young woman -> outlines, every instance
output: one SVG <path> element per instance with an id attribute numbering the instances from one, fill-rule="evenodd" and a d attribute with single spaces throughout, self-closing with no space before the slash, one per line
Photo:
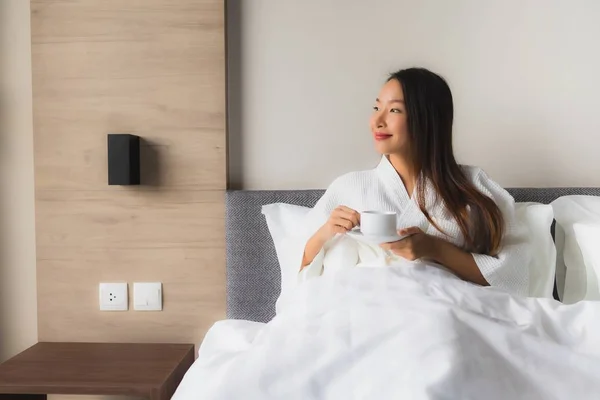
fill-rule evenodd
<path id="1" fill-rule="evenodd" d="M 374 106 L 370 124 L 377 151 L 383 156 L 379 164 L 374 170 L 350 173 L 336 179 L 310 213 L 308 220 L 318 222 L 304 248 L 301 273 L 320 274 L 327 245 L 334 237 L 345 233 L 360 223 L 360 210 L 394 211 L 398 214 L 399 236 L 411 235 L 402 240 L 381 245 L 382 248 L 409 260 L 427 259 L 440 264 L 462 279 L 476 284 L 495 286 L 515 294 L 526 295 L 528 290 L 528 266 L 531 254 L 526 238 L 526 227 L 515 220 L 514 199 L 479 168 L 458 165 L 453 154 L 452 140 L 453 102 L 451 91 L 444 79 L 426 69 L 412 68 L 393 73 L 382 87 Z"/>

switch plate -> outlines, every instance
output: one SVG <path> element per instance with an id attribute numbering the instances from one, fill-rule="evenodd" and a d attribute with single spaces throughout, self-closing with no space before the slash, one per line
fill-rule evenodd
<path id="1" fill-rule="evenodd" d="M 145 311 L 162 311 L 162 284 L 159 282 L 137 282 L 133 284 L 134 296 L 134 310 Z"/>
<path id="2" fill-rule="evenodd" d="M 128 310 L 128 294 L 127 283 L 99 283 L 99 303 L 101 311 L 124 311 Z"/>

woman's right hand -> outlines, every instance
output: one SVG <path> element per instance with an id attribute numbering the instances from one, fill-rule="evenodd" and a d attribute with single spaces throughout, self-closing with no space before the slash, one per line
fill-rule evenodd
<path id="1" fill-rule="evenodd" d="M 360 215 L 357 211 L 345 206 L 338 206 L 331 214 L 328 220 L 319 230 L 320 237 L 325 242 L 332 238 L 337 234 L 341 234 L 345 233 L 359 225 L 360 221 Z"/>
<path id="2" fill-rule="evenodd" d="M 312 262 L 316 256 L 321 250 L 325 244 L 337 234 L 347 232 L 359 224 L 360 220 L 360 214 L 356 211 L 350 208 L 343 206 L 339 206 L 332 212 L 328 220 L 308 241 L 306 245 L 300 270 Z"/>

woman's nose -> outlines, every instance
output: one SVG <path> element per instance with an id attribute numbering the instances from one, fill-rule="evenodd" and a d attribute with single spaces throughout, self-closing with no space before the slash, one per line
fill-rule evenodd
<path id="1" fill-rule="evenodd" d="M 377 128 L 381 128 L 384 127 L 385 123 L 384 118 L 382 118 L 382 113 L 377 113 L 375 116 L 375 124 Z"/>

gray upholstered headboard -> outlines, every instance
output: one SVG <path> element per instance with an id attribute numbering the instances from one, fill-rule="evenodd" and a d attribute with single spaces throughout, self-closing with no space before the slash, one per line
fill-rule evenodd
<path id="1" fill-rule="evenodd" d="M 268 322 L 275 314 L 275 303 L 280 291 L 280 272 L 273 243 L 268 230 L 264 217 L 261 213 L 261 207 L 266 204 L 281 202 L 312 207 L 324 192 L 323 190 L 296 190 L 292 191 L 227 191 L 226 196 L 226 248 L 227 280 L 227 318 L 244 319 L 261 322 Z M 517 202 L 538 202 L 547 204 L 559 197 L 567 195 L 589 195 L 600 196 L 600 188 L 514 188 L 508 190 L 514 197 Z"/>

